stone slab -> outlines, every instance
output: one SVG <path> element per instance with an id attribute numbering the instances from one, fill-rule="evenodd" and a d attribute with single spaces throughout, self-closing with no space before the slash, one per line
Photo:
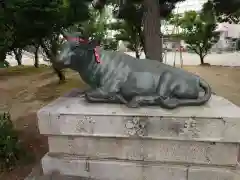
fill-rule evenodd
<path id="1" fill-rule="evenodd" d="M 240 127 L 240 108 L 227 100 L 221 97 L 213 95 L 210 101 L 205 106 L 191 107 L 183 107 L 172 110 L 167 110 L 156 107 L 128 108 L 124 105 L 108 104 L 88 104 L 77 90 L 65 96 L 58 99 L 38 111 L 38 119 L 39 129 L 41 134 L 56 135 L 96 136 L 101 137 L 124 137 L 141 136 L 142 138 L 161 139 L 186 140 L 206 141 L 217 142 L 240 142 L 240 135 L 239 131 Z"/>
<path id="2" fill-rule="evenodd" d="M 225 169 L 215 168 L 197 167 L 191 167 L 193 168 L 189 168 L 188 173 L 188 180 L 240 180 L 240 171 L 238 170 Z"/>
<path id="3" fill-rule="evenodd" d="M 202 106 L 198 106 L 182 107 L 171 110 L 167 110 L 156 106 L 149 107 L 133 108 L 129 108 L 124 105 L 116 104 L 100 103 L 102 104 L 96 103 L 89 103 L 85 101 L 83 95 L 79 89 L 79 93 L 74 90 L 74 92 L 66 94 L 65 96 L 61 97 L 48 105 L 42 108 L 39 112 L 40 114 L 44 111 L 50 112 L 58 114 L 91 115 L 98 115 L 96 116 L 105 115 L 136 116 L 136 115 L 141 116 L 167 116 L 174 117 L 172 116 L 179 117 L 213 117 L 213 118 L 220 117 L 232 117 L 239 118 L 239 110 L 240 108 L 229 101 L 220 96 L 212 95 L 212 97 L 206 105 Z"/>
<path id="4" fill-rule="evenodd" d="M 86 177 L 98 179 L 103 180 L 144 180 L 142 179 L 151 180 L 187 180 L 187 168 L 183 166 L 154 165 L 147 165 L 140 162 L 109 161 L 99 160 L 89 160 L 80 158 L 72 157 L 53 157 L 49 155 L 45 155 L 42 160 L 42 165 L 44 174 L 51 173 L 53 171 L 57 171 L 65 175 Z"/>
<path id="5" fill-rule="evenodd" d="M 224 143 L 197 142 L 183 141 L 154 140 L 148 139 L 111 138 L 83 137 L 51 136 L 48 138 L 49 142 L 49 151 L 53 153 L 62 153 L 79 155 L 94 158 L 98 158 L 103 159 L 108 158 L 112 159 L 133 160 L 139 160 L 150 161 L 179 163 L 192 164 L 209 164 L 216 165 L 235 166 L 237 163 L 239 148 L 238 144 Z"/>

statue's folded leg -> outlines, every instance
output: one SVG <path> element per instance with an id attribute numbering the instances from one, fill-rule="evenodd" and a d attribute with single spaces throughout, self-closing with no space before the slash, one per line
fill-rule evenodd
<path id="1" fill-rule="evenodd" d="M 86 92 L 85 91 L 85 96 L 86 100 L 90 102 L 103 103 L 120 103 L 127 104 L 127 102 L 123 97 L 122 95 L 114 92 L 107 92 L 102 90 L 104 89 L 99 88 L 98 89 L 90 90 Z"/>
<path id="2" fill-rule="evenodd" d="M 164 108 L 168 109 L 172 109 L 176 108 L 181 105 L 180 100 L 176 98 L 172 97 L 170 98 L 164 98 L 164 99 L 162 98 L 156 99 L 156 104 L 157 104 Z"/>
<path id="3" fill-rule="evenodd" d="M 178 99 L 174 98 L 164 98 L 158 95 L 154 95 L 152 96 L 137 96 L 132 99 L 127 105 L 131 108 L 136 108 L 142 106 L 159 106 L 163 108 L 169 109 L 173 109 L 179 106 L 180 103 Z"/>
<path id="4" fill-rule="evenodd" d="M 136 108 L 142 106 L 151 106 L 160 105 L 160 101 L 162 100 L 163 102 L 163 99 L 158 95 L 151 95 L 153 96 L 148 95 L 146 96 L 136 96 L 126 105 L 131 108 Z"/>

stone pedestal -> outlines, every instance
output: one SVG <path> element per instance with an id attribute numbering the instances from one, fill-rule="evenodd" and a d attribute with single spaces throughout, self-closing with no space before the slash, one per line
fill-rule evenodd
<path id="1" fill-rule="evenodd" d="M 105 180 L 240 180 L 240 172 L 238 169 L 238 161 L 240 137 L 240 108 L 221 97 L 217 96 L 213 96 L 209 102 L 204 106 L 194 107 L 183 107 L 173 110 L 165 110 L 158 107 L 150 107 L 134 109 L 127 108 L 123 105 L 103 104 L 90 104 L 85 101 L 80 92 L 74 91 L 58 99 L 42 109 L 38 112 L 38 122 L 40 133 L 48 136 L 49 142 L 49 152 L 42 158 L 42 165 L 44 174 L 49 174 L 52 172 L 57 171 L 61 174 L 69 176 L 75 176 Z"/>

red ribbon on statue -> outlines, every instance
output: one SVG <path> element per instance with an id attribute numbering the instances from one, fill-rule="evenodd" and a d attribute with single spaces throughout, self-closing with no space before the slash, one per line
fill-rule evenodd
<path id="1" fill-rule="evenodd" d="M 94 48 L 94 52 L 95 58 L 97 63 L 100 63 L 100 61 L 99 48 L 101 47 L 97 46 Z"/>
<path id="2" fill-rule="evenodd" d="M 88 43 L 90 41 L 86 40 L 82 39 L 83 38 L 73 37 L 68 37 L 67 40 L 70 41 L 80 42 L 84 43 Z"/>

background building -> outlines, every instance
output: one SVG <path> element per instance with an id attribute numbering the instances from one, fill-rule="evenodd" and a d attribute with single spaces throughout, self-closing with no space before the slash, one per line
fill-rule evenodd
<path id="1" fill-rule="evenodd" d="M 216 31 L 220 33 L 220 38 L 218 42 L 213 48 L 213 51 L 235 51 L 240 48 L 239 46 L 240 36 L 240 24 L 239 24 L 219 23 L 217 29 L 216 27 Z M 203 4 L 208 1 L 206 0 L 186 0 L 186 1 L 176 4 L 176 7 L 173 12 L 176 14 L 182 14 L 187 11 L 193 10 L 198 12 L 201 11 Z M 168 24 L 164 24 L 164 22 L 163 21 L 161 29 L 163 34 L 167 36 L 171 34 L 173 34 L 177 33 L 181 31 L 181 29 L 176 30 L 176 27 L 173 26 Z M 168 42 L 166 46 L 171 46 L 172 42 Z M 182 40 L 181 44 L 184 46 L 184 42 Z"/>

